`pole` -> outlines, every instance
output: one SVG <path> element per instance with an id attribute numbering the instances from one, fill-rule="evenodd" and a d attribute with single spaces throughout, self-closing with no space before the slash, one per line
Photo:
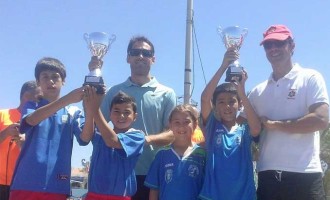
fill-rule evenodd
<path id="1" fill-rule="evenodd" d="M 191 54 L 192 34 L 192 27 L 193 5 L 193 0 L 187 0 L 187 11 L 186 30 L 186 35 L 185 62 L 185 67 L 184 86 L 184 104 L 190 104 L 191 92 L 191 71 L 192 73 L 191 66 Z"/>

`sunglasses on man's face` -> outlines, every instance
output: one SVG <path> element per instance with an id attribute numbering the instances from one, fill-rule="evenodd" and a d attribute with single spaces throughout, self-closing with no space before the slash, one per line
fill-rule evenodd
<path id="1" fill-rule="evenodd" d="M 143 57 L 147 57 L 149 58 L 153 56 L 153 54 L 152 50 L 140 49 L 132 49 L 129 51 L 129 55 L 132 56 L 138 56 L 142 55 Z"/>
<path id="2" fill-rule="evenodd" d="M 264 49 L 271 49 L 273 46 L 277 48 L 281 48 L 289 42 L 286 40 L 281 41 L 279 40 L 273 40 L 271 41 L 266 41 L 263 43 Z"/>

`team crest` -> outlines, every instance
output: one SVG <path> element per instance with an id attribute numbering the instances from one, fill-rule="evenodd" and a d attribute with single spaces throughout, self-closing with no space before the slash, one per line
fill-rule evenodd
<path id="1" fill-rule="evenodd" d="M 296 93 L 296 89 L 290 89 L 289 94 L 288 92 L 288 97 L 286 98 L 291 99 L 295 99 Z"/>
<path id="2" fill-rule="evenodd" d="M 188 168 L 188 175 L 191 177 L 197 177 L 199 174 L 199 170 L 197 166 L 195 165 L 190 165 Z"/>
<path id="3" fill-rule="evenodd" d="M 165 173 L 165 179 L 166 183 L 172 182 L 171 181 L 173 177 L 173 170 L 171 169 L 167 169 Z"/>
<path id="4" fill-rule="evenodd" d="M 215 140 L 216 146 L 220 146 L 222 142 L 222 136 L 221 138 L 222 135 L 221 134 L 217 134 L 215 138 Z"/>

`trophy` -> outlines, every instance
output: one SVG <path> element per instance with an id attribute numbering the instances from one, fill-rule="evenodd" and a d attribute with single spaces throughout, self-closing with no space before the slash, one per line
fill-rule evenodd
<path id="1" fill-rule="evenodd" d="M 230 47 L 235 47 L 238 52 L 241 47 L 243 42 L 243 41 L 246 36 L 248 32 L 247 28 L 241 29 L 240 27 L 236 26 L 231 26 L 224 29 L 220 27 L 218 27 L 218 33 L 222 39 L 223 43 L 224 43 L 226 48 L 228 49 Z M 226 77 L 225 82 L 230 82 L 234 81 L 232 77 L 238 77 L 240 82 L 241 78 L 242 80 L 243 67 L 240 65 L 238 60 L 236 60 L 230 64 L 226 72 Z"/>
<path id="2" fill-rule="evenodd" d="M 92 56 L 96 56 L 99 60 L 103 60 L 102 59 L 107 52 L 111 44 L 115 41 L 116 37 L 117 36 L 113 35 L 110 37 L 107 33 L 101 32 L 93 32 L 89 34 L 87 33 L 84 34 L 84 38 L 92 55 Z M 104 83 L 101 71 L 102 65 L 97 65 L 99 66 L 93 66 L 93 69 L 90 69 L 90 73 L 86 76 L 85 77 L 85 81 L 83 85 L 88 85 L 92 86 L 96 88 L 98 94 L 104 94 L 104 88 L 103 90 Z"/>

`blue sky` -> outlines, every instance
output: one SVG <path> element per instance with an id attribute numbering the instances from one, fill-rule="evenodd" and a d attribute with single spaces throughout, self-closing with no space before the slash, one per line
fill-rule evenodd
<path id="1" fill-rule="evenodd" d="M 179 0 L 52 0 L 15 1 L 0 0 L 0 72 L 1 98 L 0 109 L 4 108 L 15 107 L 19 104 L 19 91 L 23 82 L 34 78 L 34 68 L 37 61 L 44 56 L 51 56 L 59 59 L 66 65 L 68 77 L 62 91 L 62 95 L 80 86 L 88 72 L 88 63 L 90 59 L 90 53 L 83 38 L 83 34 L 98 31 L 102 31 L 118 36 L 108 53 L 104 58 L 103 77 L 108 87 L 126 80 L 130 73 L 129 66 L 126 62 L 126 50 L 129 39 L 135 35 L 145 35 L 155 44 L 156 62 L 152 69 L 152 75 L 164 84 L 173 88 L 179 97 L 184 94 L 184 77 L 187 1 Z M 307 1 L 295 0 L 241 1 L 199 0 L 193 2 L 194 16 L 194 26 L 197 43 L 194 38 L 194 54 L 192 64 L 194 75 L 192 99 L 199 102 L 200 94 L 205 86 L 205 80 L 209 80 L 221 63 L 225 48 L 217 32 L 217 26 L 227 27 L 233 25 L 248 28 L 249 32 L 240 51 L 240 62 L 249 73 L 246 89 L 250 90 L 253 86 L 267 78 L 271 72 L 271 68 L 265 56 L 263 48 L 259 46 L 264 31 L 272 24 L 285 24 L 292 30 L 296 44 L 293 60 L 304 66 L 316 69 L 321 72 L 327 80 L 330 75 L 329 59 L 330 33 L 330 0 Z M 85 147 L 79 147 L 75 146 L 73 153 L 73 166 L 79 166 L 82 158 L 88 158 L 91 154 L 91 146 Z M 330 81 L 327 81 L 328 92 L 330 87 Z"/>

